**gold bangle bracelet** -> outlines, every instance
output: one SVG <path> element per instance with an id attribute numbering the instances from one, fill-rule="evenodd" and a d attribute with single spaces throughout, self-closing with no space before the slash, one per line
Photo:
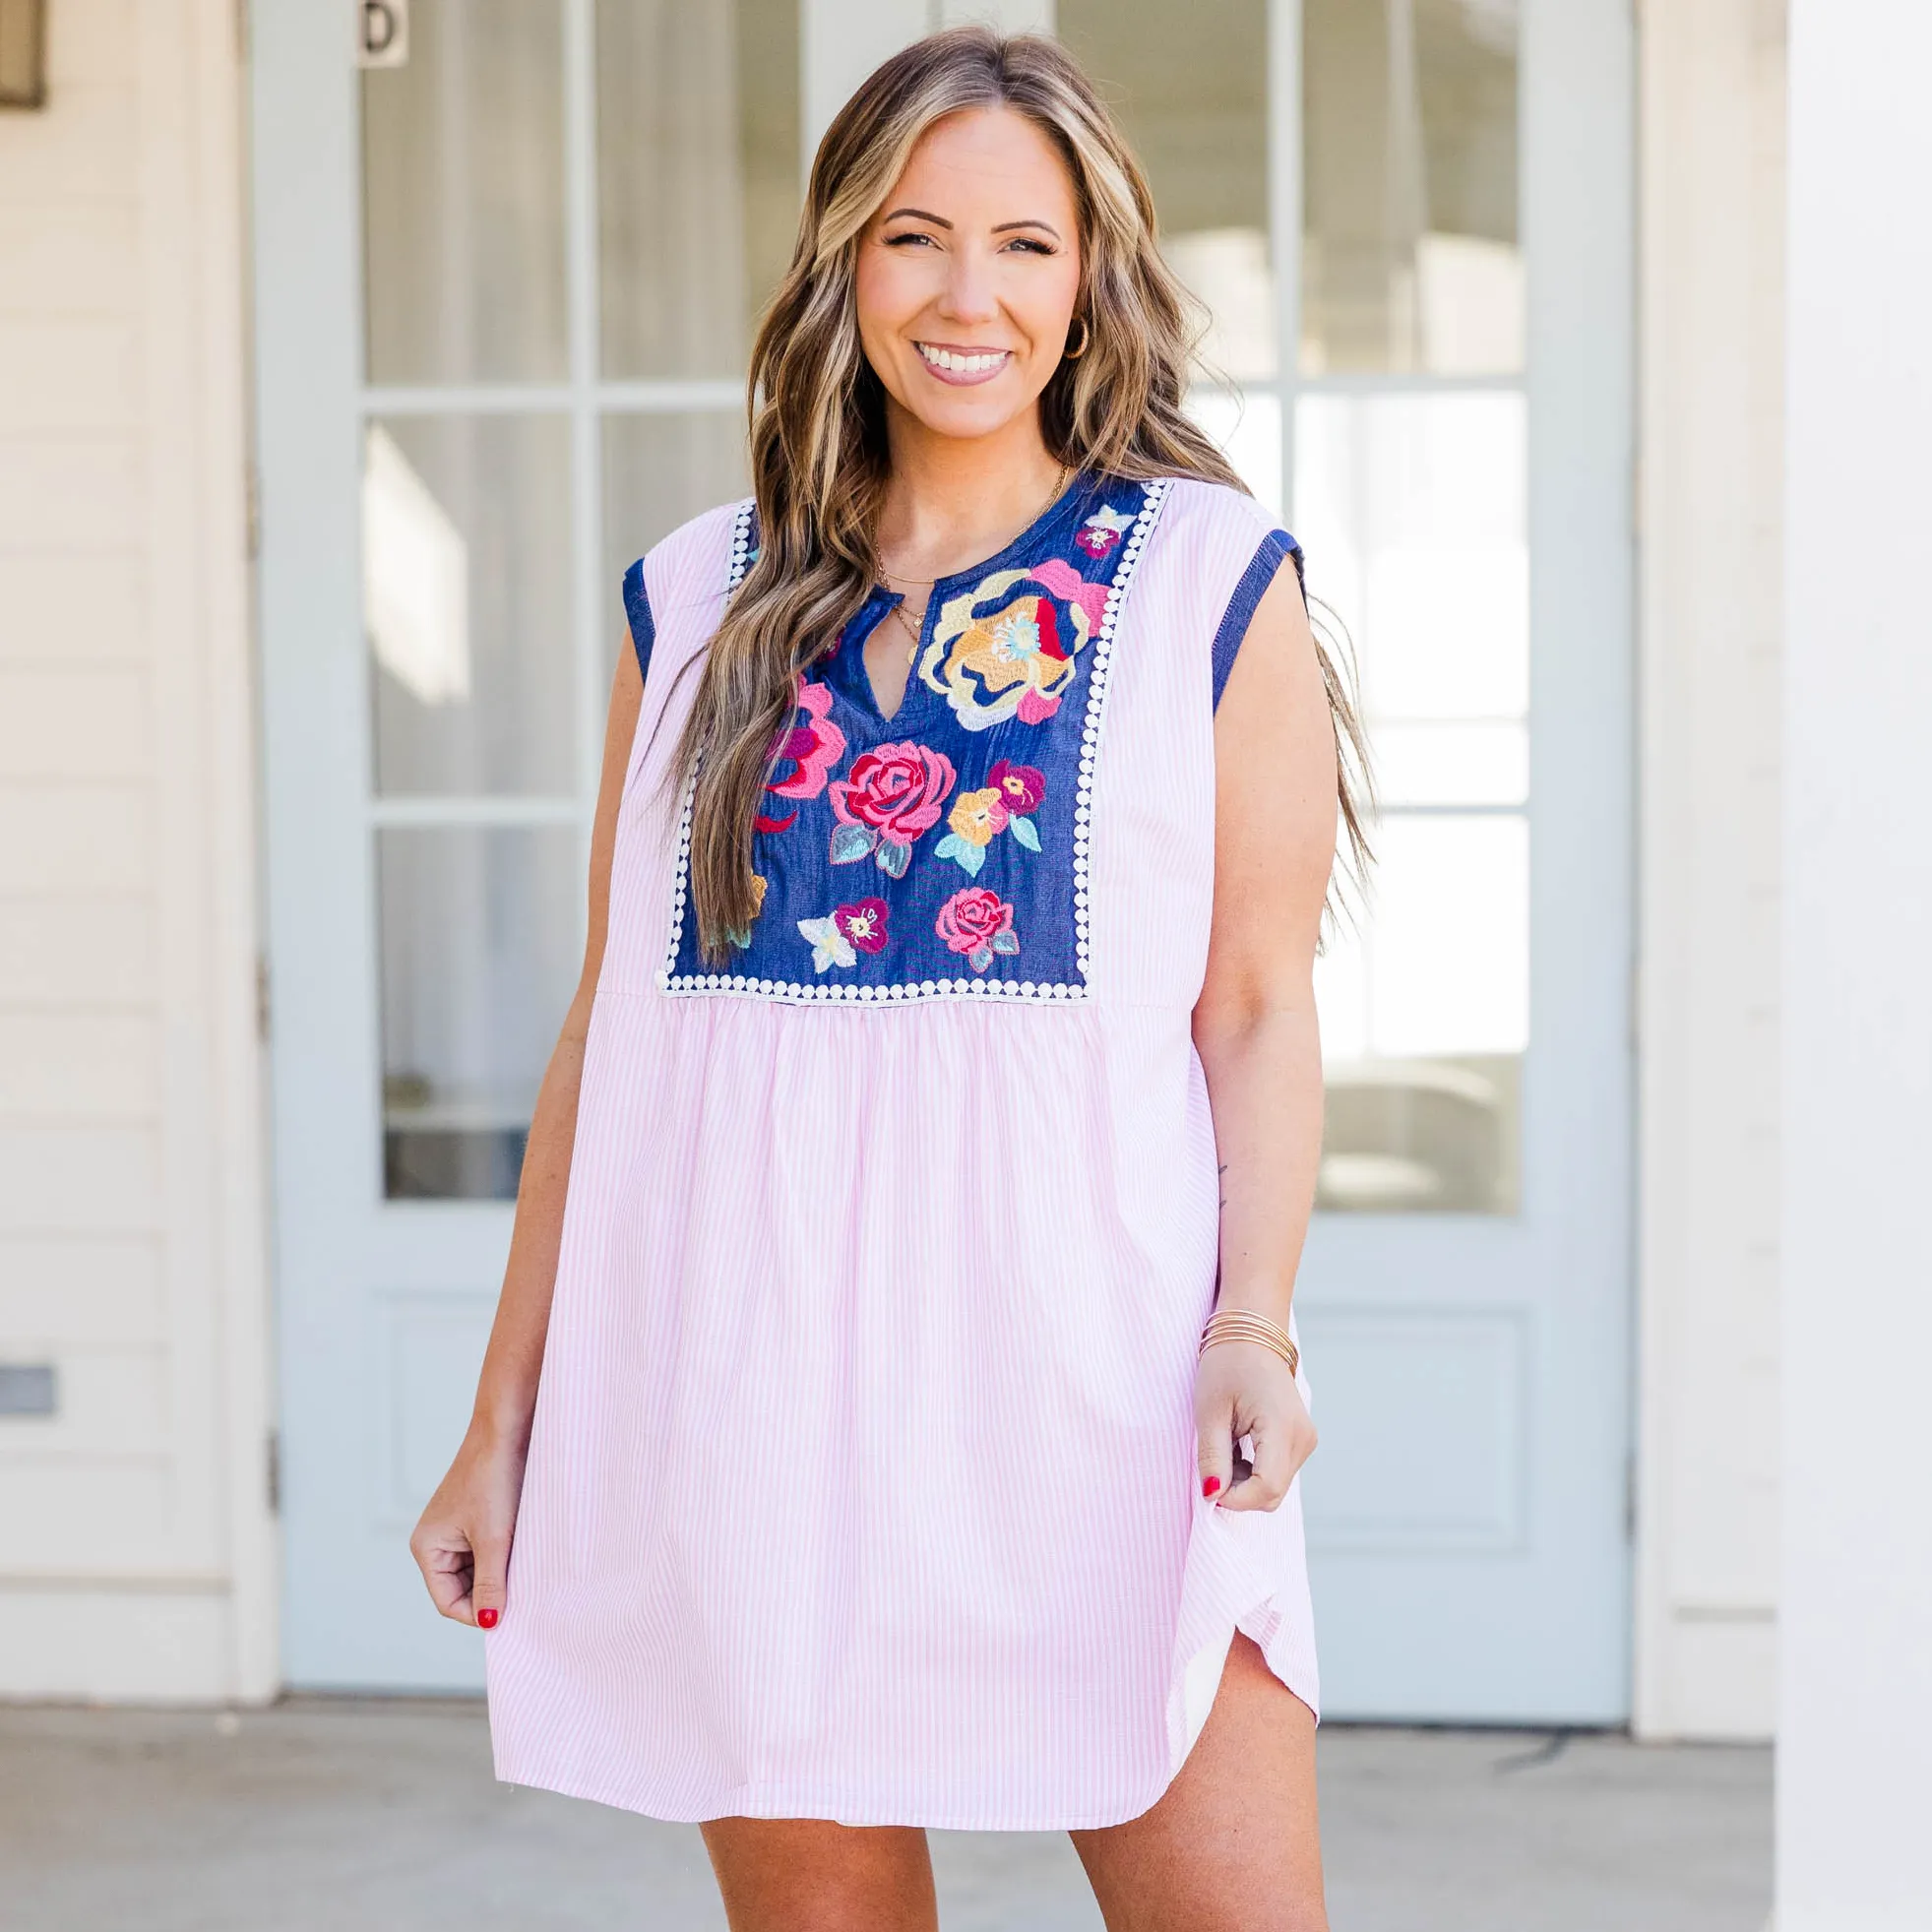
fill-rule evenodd
<path id="1" fill-rule="evenodd" d="M 1286 1329 L 1269 1318 L 1249 1310 L 1229 1309 L 1216 1311 L 1209 1320 L 1202 1337 L 1200 1352 L 1219 1342 L 1248 1341 L 1262 1345 L 1278 1355 L 1287 1366 L 1291 1374 L 1298 1373 L 1299 1350 Z"/>

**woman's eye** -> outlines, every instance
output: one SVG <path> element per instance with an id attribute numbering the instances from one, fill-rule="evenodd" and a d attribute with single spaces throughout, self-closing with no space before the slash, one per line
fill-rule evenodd
<path id="1" fill-rule="evenodd" d="M 1035 238 L 1026 237 L 1016 237 L 1008 243 L 1008 247 L 1044 256 L 1050 256 L 1054 251 L 1050 245 Z"/>
<path id="2" fill-rule="evenodd" d="M 905 231 L 885 237 L 885 245 L 889 247 L 899 247 L 913 244 L 925 244 L 930 242 L 931 237 L 919 231 Z"/>

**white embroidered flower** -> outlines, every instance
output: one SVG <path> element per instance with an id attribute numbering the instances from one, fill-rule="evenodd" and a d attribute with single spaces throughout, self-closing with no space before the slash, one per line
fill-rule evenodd
<path id="1" fill-rule="evenodd" d="M 799 932 L 813 947 L 814 971 L 822 974 L 831 966 L 851 967 L 857 963 L 855 950 L 833 916 L 804 919 L 797 922 Z"/>

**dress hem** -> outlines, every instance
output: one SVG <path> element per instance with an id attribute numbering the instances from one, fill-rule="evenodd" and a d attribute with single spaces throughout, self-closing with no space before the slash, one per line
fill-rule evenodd
<path id="1" fill-rule="evenodd" d="M 702 1824 L 729 1818 L 821 1820 L 853 1828 L 880 1827 L 968 1832 L 1034 1832 L 1102 1830 L 1134 1821 L 1157 1804 L 1183 1767 L 1196 1739 L 1171 1769 L 1152 1782 L 1146 1796 L 1097 1811 L 1055 1810 L 1049 1817 L 1032 1810 L 1011 1813 L 960 1812 L 882 1806 L 873 1801 L 839 1801 L 820 1789 L 785 1783 L 743 1785 L 714 1802 L 659 1803 L 643 1794 L 624 1792 L 603 1780 L 544 1773 L 534 1767 L 498 1764 L 497 1781 L 602 1804 L 668 1824 Z M 1281 1615 L 1270 1640 L 1245 1627 L 1277 1607 L 1273 1592 L 1228 1624 L 1215 1668 L 1215 1691 L 1235 1633 L 1250 1636 L 1277 1680 L 1320 1721 L 1319 1697 L 1313 1684 L 1297 1685 L 1282 1652 L 1292 1647 L 1293 1621 Z M 1169 1698 L 1180 1695 L 1180 1672 L 1175 1674 Z M 1189 1667 L 1215 1647 L 1197 1649 Z"/>

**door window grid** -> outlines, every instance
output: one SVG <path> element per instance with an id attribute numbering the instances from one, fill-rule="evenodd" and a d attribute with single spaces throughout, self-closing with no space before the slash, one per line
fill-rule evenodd
<path id="1" fill-rule="evenodd" d="M 477 903 L 478 841 L 520 833 L 554 840 L 558 828 L 571 831 L 573 952 L 581 952 L 590 837 L 601 772 L 605 711 L 621 609 L 607 543 L 607 449 L 628 427 L 655 420 L 714 421 L 726 438 L 740 435 L 743 383 L 729 378 L 605 379 L 600 368 L 605 339 L 600 293 L 597 0 L 559 0 L 566 380 L 369 382 L 366 342 L 358 402 L 364 440 L 388 422 L 549 417 L 566 424 L 568 452 L 568 592 L 564 611 L 571 681 L 572 788 L 519 791 L 383 789 L 372 748 L 362 782 L 368 836 L 380 853 L 400 839 L 441 834 L 445 866 L 471 879 L 465 904 Z M 484 1096 L 445 1093 L 411 1065 L 407 1046 L 392 1048 L 391 1032 L 415 1007 L 397 976 L 467 969 L 443 943 L 424 952 L 393 906 L 383 934 L 385 1192 L 389 1198 L 506 1199 L 514 1194 L 523 1131 L 486 1125 L 476 1132 L 505 1145 L 459 1147 L 450 1122 L 529 1113 L 541 1064 L 500 1070 L 509 1090 Z M 522 909 L 484 892 L 479 916 L 507 934 Z M 574 969 L 552 960 L 547 987 L 555 1028 Z M 542 1001 L 546 990 L 525 976 L 506 978 L 521 1000 Z M 506 878 L 498 892 L 530 897 L 529 868 L 521 889 Z M 412 955 L 399 964 L 389 957 L 395 947 Z M 364 653 L 365 679 L 378 676 Z"/>
<path id="2" fill-rule="evenodd" d="M 1317 971 L 1328 1071 L 1327 1122 L 1318 1208 L 1331 1212 L 1518 1212 L 1521 1202 L 1521 1085 L 1527 1036 L 1529 777 L 1527 605 L 1523 614 L 1524 696 L 1501 716 L 1465 721 L 1503 729 L 1517 741 L 1490 744 L 1473 797 L 1403 756 L 1409 719 L 1377 716 L 1370 676 L 1363 679 L 1363 707 L 1373 748 L 1393 755 L 1378 759 L 1380 842 L 1395 862 L 1380 872 L 1381 899 L 1337 934 Z M 1249 475 L 1259 495 L 1275 483 L 1275 503 L 1310 550 L 1315 594 L 1322 594 L 1323 517 L 1309 485 L 1306 443 L 1320 410 L 1353 401 L 1372 405 L 1386 399 L 1497 398 L 1527 408 L 1519 331 L 1516 368 L 1470 374 L 1448 368 L 1331 369 L 1310 353 L 1304 311 L 1305 282 L 1316 238 L 1303 73 L 1320 0 L 1271 0 L 1269 15 L 1271 233 L 1277 326 L 1274 380 L 1240 384 L 1247 397 L 1268 399 L 1278 423 L 1278 473 Z M 1474 882 L 1497 898 L 1487 926 L 1465 906 L 1456 924 L 1477 931 L 1494 957 L 1461 960 L 1467 998 L 1460 1011 L 1429 1013 L 1414 950 L 1428 938 L 1427 915 L 1405 922 L 1390 896 L 1402 894 L 1406 853 L 1433 826 L 1489 848 L 1492 861 Z M 1375 8 L 1414 76 L 1416 15 L 1430 0 L 1386 0 Z M 1408 958 L 1404 988 L 1387 985 L 1390 945 Z M 1372 653 L 1375 644 L 1359 608 L 1343 614 L 1356 642 Z M 1499 9 L 1462 6 L 1492 42 Z M 1484 970 L 1505 982 L 1500 1003 L 1474 983 Z M 1456 1050 L 1430 1045 L 1432 1019 L 1437 1042 L 1464 1032 Z M 1435 12 L 1452 17 L 1460 0 L 1437 0 Z M 1516 299 L 1521 303 L 1521 255 L 1517 255 Z M 1489 343 L 1510 330 L 1490 327 Z"/>

